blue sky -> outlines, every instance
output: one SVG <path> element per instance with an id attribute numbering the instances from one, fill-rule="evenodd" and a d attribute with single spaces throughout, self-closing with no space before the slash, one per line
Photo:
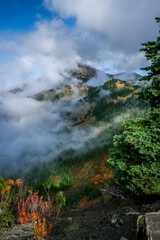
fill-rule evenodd
<path id="1" fill-rule="evenodd" d="M 57 13 L 53 11 L 49 11 L 43 4 L 43 0 L 0 0 L 0 31 L 11 32 L 26 32 L 31 30 L 34 29 L 35 22 L 41 20 L 39 19 L 44 19 L 48 20 L 60 18 L 69 26 L 67 27 L 73 28 L 75 23 L 75 18 L 63 19 Z"/>
<path id="2" fill-rule="evenodd" d="M 46 17 L 50 17 L 51 13 L 43 8 L 41 4 L 43 2 L 40 0 L 1 0 L 0 3 L 0 30 L 11 31 L 24 31 L 28 30 L 32 28 L 34 23 L 37 19 L 38 14 L 45 14 Z"/>

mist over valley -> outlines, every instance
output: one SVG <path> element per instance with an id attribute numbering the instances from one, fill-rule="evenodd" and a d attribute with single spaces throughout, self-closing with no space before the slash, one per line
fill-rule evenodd
<path id="1" fill-rule="evenodd" d="M 68 72 L 68 77 L 64 77 L 63 83 L 57 83 L 53 88 L 39 92 L 30 85 L 25 84 L 1 93 L 0 116 L 0 123 L 1 140 L 0 151 L 1 159 L 0 163 L 1 173 L 4 176 L 16 174 L 23 177 L 34 165 L 46 162 L 53 161 L 58 157 L 70 154 L 74 156 L 91 151 L 96 148 L 102 148 L 111 144 L 113 135 L 116 131 L 124 119 L 129 118 L 141 111 L 145 111 L 147 104 L 141 100 L 137 100 L 136 93 L 140 92 L 143 82 L 139 82 L 140 75 L 133 73 L 128 76 L 126 72 L 115 75 L 107 74 L 103 71 L 99 71 L 94 68 L 82 64 Z M 36 82 L 38 86 L 41 89 L 44 84 L 40 82 Z"/>

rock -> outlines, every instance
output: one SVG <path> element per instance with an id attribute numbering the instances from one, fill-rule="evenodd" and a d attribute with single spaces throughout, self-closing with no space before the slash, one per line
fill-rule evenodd
<path id="1" fill-rule="evenodd" d="M 72 217 L 68 217 L 67 219 L 70 223 L 71 221 L 72 223 L 73 219 Z"/>
<path id="2" fill-rule="evenodd" d="M 114 226 L 116 224 L 118 219 L 118 215 L 116 214 L 114 214 L 111 219 L 111 222 Z"/>
<path id="3" fill-rule="evenodd" d="M 143 211 L 147 212 L 151 212 L 152 210 L 152 208 L 150 204 L 143 204 L 142 207 Z"/>
<path id="4" fill-rule="evenodd" d="M 0 239 L 3 240 L 21 240 L 26 239 L 28 240 L 33 239 L 34 234 L 33 231 L 33 223 L 25 223 L 27 224 L 22 224 L 14 225 L 9 229 L 6 231 L 1 233 L 0 235 Z"/>
<path id="5" fill-rule="evenodd" d="M 73 77 L 75 77 L 82 80 L 86 82 L 88 80 L 96 76 L 97 72 L 96 69 L 86 65 L 80 64 L 78 64 L 78 68 L 73 70 L 72 71 L 71 73 Z"/>
<path id="6" fill-rule="evenodd" d="M 97 234 L 93 234 L 91 235 L 92 237 L 97 239 Z"/>
<path id="7" fill-rule="evenodd" d="M 131 215 L 135 215 L 139 216 L 140 214 L 140 212 L 134 211 L 130 212 L 128 212 L 124 215 L 128 216 Z"/>
<path id="8" fill-rule="evenodd" d="M 147 236 L 148 240 L 159 240 L 160 238 L 160 213 L 158 212 L 151 212 L 153 213 L 148 213 L 145 215 L 146 229 Z"/>
<path id="9" fill-rule="evenodd" d="M 155 202 L 153 205 L 152 203 L 152 207 L 150 208 L 152 208 L 154 212 L 160 211 L 160 201 Z"/>
<path id="10" fill-rule="evenodd" d="M 120 239 L 121 240 L 128 240 L 126 238 L 122 236 Z"/>
<path id="11" fill-rule="evenodd" d="M 143 239 L 152 240 L 159 240 L 160 238 L 160 212 L 149 212 L 151 213 L 147 213 L 144 215 L 139 216 L 137 222 L 137 234 L 136 238 L 137 240 L 140 239 L 145 240 Z"/>
<path id="12" fill-rule="evenodd" d="M 120 209 L 116 212 L 120 215 L 126 215 L 126 213 L 135 211 L 130 207 L 124 207 Z"/>
<path id="13" fill-rule="evenodd" d="M 124 223 L 122 219 L 120 219 L 119 222 L 122 226 Z"/>

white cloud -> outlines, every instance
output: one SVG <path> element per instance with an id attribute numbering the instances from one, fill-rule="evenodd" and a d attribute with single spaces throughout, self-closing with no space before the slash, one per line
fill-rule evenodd
<path id="1" fill-rule="evenodd" d="M 43 89 L 46 84 L 48 89 L 50 82 L 50 86 L 53 86 L 63 80 L 60 74 L 65 74 L 65 70 L 69 69 L 76 65 L 80 61 L 80 57 L 77 55 L 75 42 L 70 35 L 70 33 L 67 28 L 63 22 L 59 20 L 55 21 L 48 22 L 46 21 L 37 23 L 36 30 L 29 33 L 25 35 L 17 36 L 17 41 L 12 42 L 10 41 L 2 41 L 0 51 L 1 53 L 8 52 L 7 55 L 11 60 L 9 61 L 4 61 L 4 57 L 2 57 L 0 69 L 0 83 L 3 83 L 3 88 L 8 87 L 13 87 L 24 84 L 32 84 L 37 78 L 41 78 L 41 82 Z"/>
<path id="2" fill-rule="evenodd" d="M 82 96 L 75 84 L 73 88 L 74 93 L 72 97 L 67 100 L 63 99 L 58 100 L 53 103 L 49 101 L 44 101 L 40 102 L 34 99 L 26 97 L 18 93 L 16 94 L 7 93 L 0 97 L 0 133 L 1 131 L 0 140 L 1 143 L 0 148 L 0 165 L 1 175 L 10 174 L 22 170 L 23 173 L 32 167 L 32 163 L 40 161 L 48 161 L 53 159 L 65 150 L 84 150 L 84 144 L 87 151 L 86 143 L 90 144 L 90 140 L 96 136 L 92 128 L 83 129 L 79 129 L 75 127 L 72 127 L 71 123 L 67 120 L 67 113 L 74 111 L 77 107 L 78 101 Z M 83 106 L 83 101 L 80 106 Z"/>
<path id="3" fill-rule="evenodd" d="M 92 38 L 89 37 L 89 33 L 90 34 L 94 35 L 97 40 L 98 45 L 103 45 L 104 50 L 100 49 L 98 50 L 104 51 L 107 49 L 106 59 L 111 62 L 113 60 L 111 55 L 115 55 L 118 53 L 123 62 L 125 62 L 125 65 L 118 59 L 113 58 L 115 64 L 120 67 L 124 70 L 130 70 L 138 68 L 142 66 L 144 60 L 140 62 L 140 56 L 141 56 L 138 52 L 141 47 L 141 43 L 151 40 L 154 40 L 157 35 L 158 31 L 157 25 L 155 21 L 155 17 L 159 15 L 160 4 L 159 0 L 149 1 L 151 0 L 133 0 L 135 1 L 127 0 L 81 0 L 43 0 L 46 7 L 53 11 L 57 11 L 63 18 L 75 17 L 77 21 L 77 27 L 83 31 L 88 31 L 88 35 L 90 43 L 92 46 Z M 136 60 L 141 65 L 135 64 Z M 125 58 L 128 61 L 124 61 Z M 99 38 L 97 39 L 97 35 Z"/>
<path id="4" fill-rule="evenodd" d="M 159 0 L 154 0 L 154 2 L 149 0 L 136 0 L 132 1 L 128 0 L 98 0 L 100 1 L 94 0 L 44 0 L 44 4 L 51 10 L 57 11 L 62 17 L 67 18 L 72 17 L 76 17 L 77 22 L 80 26 L 89 30 L 95 30 L 105 34 L 111 40 L 118 42 L 126 38 L 132 40 L 132 38 L 141 40 L 146 39 L 146 35 L 148 37 L 154 36 L 156 29 L 155 30 L 154 18 L 159 15 L 159 9 L 160 5 Z"/>

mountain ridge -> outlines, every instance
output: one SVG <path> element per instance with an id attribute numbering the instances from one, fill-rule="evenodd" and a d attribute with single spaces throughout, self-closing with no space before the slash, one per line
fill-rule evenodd
<path id="1" fill-rule="evenodd" d="M 103 75 L 104 81 L 107 81 L 114 79 L 118 79 L 122 81 L 125 81 L 133 85 L 138 85 L 144 87 L 145 87 L 151 84 L 149 83 L 151 82 L 147 83 L 144 81 L 140 81 L 140 80 L 142 77 L 143 76 L 135 72 L 121 72 L 114 74 L 110 74 L 105 72 L 101 70 L 97 70 L 97 69 L 87 65 L 79 64 L 78 63 L 78 67 L 71 71 L 71 76 L 74 77 L 75 77 L 84 82 L 86 82 L 88 83 L 95 78 L 99 78 L 98 74 L 99 75 Z M 100 84 L 97 80 L 97 84 L 101 85 L 105 84 L 104 83 Z"/>

